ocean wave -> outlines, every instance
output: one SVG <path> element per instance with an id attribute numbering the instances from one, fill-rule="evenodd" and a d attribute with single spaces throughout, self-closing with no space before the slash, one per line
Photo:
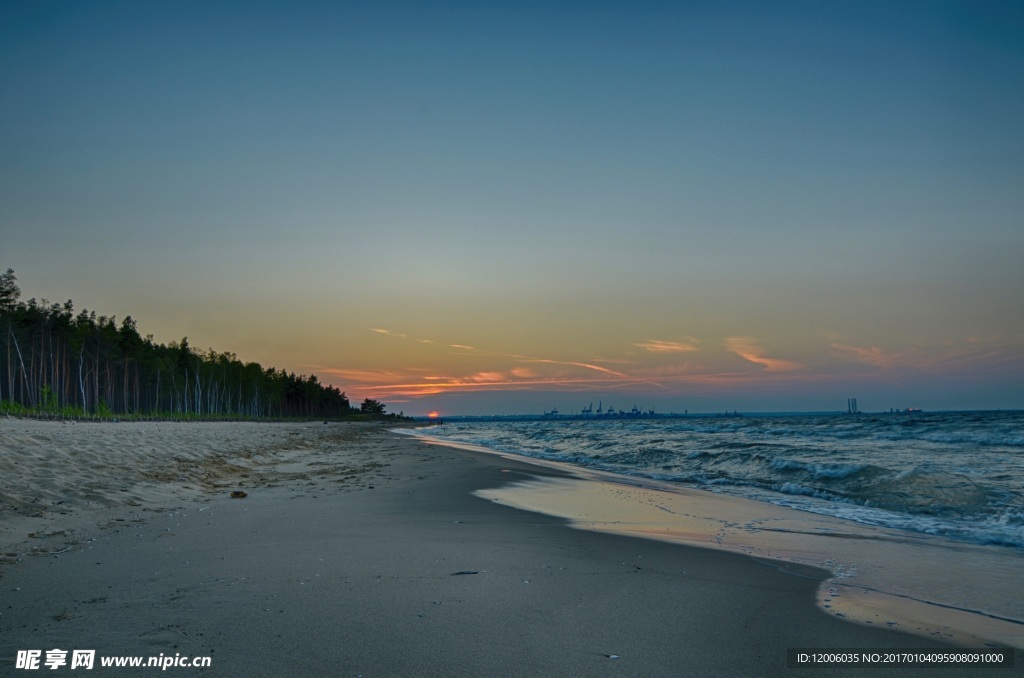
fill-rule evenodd
<path id="1" fill-rule="evenodd" d="M 1024 530 L 1024 508 L 1011 507 L 1002 512 L 997 515 L 990 517 L 987 522 L 993 526 L 1015 528 Z"/>
<path id="2" fill-rule="evenodd" d="M 985 487 L 967 476 L 962 474 L 911 469 L 879 482 L 871 488 L 871 501 L 875 503 L 913 512 L 927 512 L 931 513 L 976 511 L 990 504 L 990 493 Z"/>
<path id="3" fill-rule="evenodd" d="M 572 463 L 597 469 L 691 485 L 874 524 L 935 534 L 970 542 L 1024 547 L 1024 457 L 1017 450 L 1024 442 L 1024 416 L 1020 413 L 986 413 L 981 415 L 817 416 L 639 421 L 448 424 L 429 433 L 439 438 L 482 445 L 500 451 Z"/>
<path id="4" fill-rule="evenodd" d="M 920 436 L 923 439 L 931 442 L 958 445 L 972 445 L 1018 447 L 1024 447 L 1024 436 L 975 432 L 962 432 L 954 433 L 938 432 Z"/>
<path id="5" fill-rule="evenodd" d="M 814 478 L 819 479 L 827 478 L 832 479 L 843 479 L 862 472 L 872 468 L 869 464 L 843 464 L 809 463 L 786 459 L 777 459 L 768 464 L 772 469 L 783 471 L 806 471 Z"/>
<path id="6" fill-rule="evenodd" d="M 833 501 L 842 500 L 842 498 L 834 494 L 821 490 L 820 488 L 810 487 L 791 482 L 785 483 L 778 487 L 778 491 L 787 494 L 807 496 Z"/>
<path id="7" fill-rule="evenodd" d="M 739 492 L 729 487 L 729 493 L 785 507 L 839 518 L 863 524 L 926 534 L 972 544 L 1024 549 L 1024 524 L 1015 521 L 1022 519 L 1019 513 L 1012 511 L 1010 516 L 999 515 L 950 517 L 907 513 L 856 503 L 813 488 L 798 485 L 794 483 L 779 489 L 779 493 L 759 491 L 751 493 Z"/>

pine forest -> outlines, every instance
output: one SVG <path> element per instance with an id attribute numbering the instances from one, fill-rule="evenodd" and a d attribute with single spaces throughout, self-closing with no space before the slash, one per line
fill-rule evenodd
<path id="1" fill-rule="evenodd" d="M 76 314 L 71 301 L 61 304 L 22 300 L 13 270 L 8 269 L 0 279 L 0 413 L 67 417 L 221 419 L 310 418 L 335 418 L 360 413 L 383 415 L 385 406 L 369 398 L 358 408 L 352 408 L 344 392 L 319 382 L 315 375 L 300 376 L 253 362 L 243 362 L 230 352 L 202 351 L 189 345 L 187 338 L 166 344 L 155 343 L 151 335 L 142 336 L 130 315 L 121 320 L 83 310 Z"/>

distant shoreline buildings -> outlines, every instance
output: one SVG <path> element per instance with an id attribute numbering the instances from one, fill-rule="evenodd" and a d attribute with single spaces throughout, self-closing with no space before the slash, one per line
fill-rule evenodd
<path id="1" fill-rule="evenodd" d="M 634 405 L 630 411 L 618 410 L 611 406 L 606 409 L 603 405 L 603 401 L 600 401 L 596 414 L 594 410 L 592 401 L 587 407 L 581 409 L 579 415 L 566 415 L 575 417 L 586 418 L 629 418 L 652 417 L 658 416 L 653 408 L 645 411 Z M 562 417 L 556 407 L 551 410 L 543 412 L 545 417 Z"/>

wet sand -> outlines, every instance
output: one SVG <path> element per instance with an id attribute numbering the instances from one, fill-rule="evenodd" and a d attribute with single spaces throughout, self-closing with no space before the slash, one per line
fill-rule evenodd
<path id="1" fill-rule="evenodd" d="M 865 675 L 865 668 L 787 668 L 786 648 L 945 648 L 932 639 L 844 622 L 815 607 L 816 590 L 828 573 L 820 569 L 644 539 L 569 528 L 564 520 L 482 499 L 472 493 L 538 477 L 559 478 L 565 474 L 498 456 L 435 446 L 367 424 L 69 424 L 0 420 L 0 553 L 0 665 L 10 674 L 18 649 L 95 649 L 98 655 L 210 655 L 211 668 L 173 668 L 178 675 L 237 676 L 289 675 L 390 676 L 573 675 L 675 676 L 680 675 L 794 676 Z M 899 675 L 1019 675 L 1021 669 L 899 668 Z M 126 669 L 108 669 L 109 675 L 129 675 Z"/>
<path id="2" fill-rule="evenodd" d="M 567 519 L 573 527 L 660 540 L 822 568 L 831 574 L 818 590 L 817 603 L 827 614 L 869 625 L 881 625 L 964 647 L 1024 647 L 1024 600 L 1015 595 L 1023 563 L 1019 552 L 950 541 L 939 537 L 874 526 L 717 493 L 567 466 L 572 478 L 534 478 L 474 493 L 481 497 L 526 510 L 539 511 Z"/>

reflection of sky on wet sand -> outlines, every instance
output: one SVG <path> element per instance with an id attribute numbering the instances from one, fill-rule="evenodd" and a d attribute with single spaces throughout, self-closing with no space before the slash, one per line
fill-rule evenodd
<path id="1" fill-rule="evenodd" d="M 833 574 L 818 590 L 818 604 L 827 611 L 860 622 L 893 628 L 977 648 L 987 642 L 1024 647 L 1020 630 L 1024 615 L 1024 601 L 1007 594 L 1007 583 L 1018 580 L 1022 557 L 1007 551 L 955 543 L 942 539 L 873 527 L 719 494 L 627 480 L 627 484 L 608 481 L 610 474 L 572 471 L 588 479 L 546 477 L 519 481 L 504 487 L 477 491 L 477 496 L 514 507 L 547 513 L 569 519 L 574 527 L 651 538 L 710 548 L 722 548 L 769 560 L 780 560 L 825 568 Z"/>

